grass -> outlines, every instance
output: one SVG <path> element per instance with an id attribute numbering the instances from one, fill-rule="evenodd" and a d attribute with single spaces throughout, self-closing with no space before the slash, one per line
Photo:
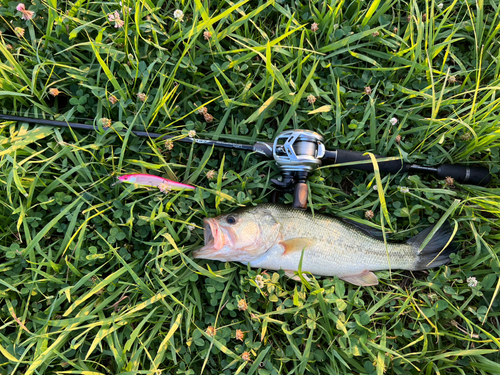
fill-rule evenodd
<path id="1" fill-rule="evenodd" d="M 500 191 L 499 187 L 500 51 L 498 41 L 500 9 L 495 1 L 318 1 L 172 1 L 126 0 L 122 3 L 36 1 L 25 6 L 36 13 L 33 21 L 22 20 L 16 2 L 0 2 L 0 100 L 2 113 L 94 124 L 94 133 L 8 122 L 0 123 L 0 374 L 383 374 L 500 374 L 499 249 Z M 460 250 L 449 265 L 424 272 L 377 272 L 382 284 L 376 287 L 356 287 L 335 278 L 317 278 L 296 283 L 279 272 L 250 269 L 238 264 L 192 260 L 191 253 L 203 243 L 202 219 L 246 205 L 269 201 L 275 189 L 269 181 L 280 174 L 273 163 L 246 153 L 175 143 L 171 151 L 165 141 L 136 138 L 130 131 L 143 129 L 184 137 L 193 129 L 199 137 L 249 143 L 271 139 L 287 128 L 313 129 L 325 136 L 327 149 L 367 151 L 430 166 L 446 163 L 487 166 L 494 176 L 488 188 L 456 183 L 451 186 L 431 176 L 371 174 L 334 166 L 320 168 L 309 178 L 310 204 L 315 211 L 364 220 L 366 211 L 374 211 L 371 226 L 393 230 L 392 239 L 404 240 L 446 216 L 456 228 L 455 240 Z M 118 174 L 152 173 L 197 185 L 196 192 L 169 193 L 122 185 L 110 187 Z M 122 10 L 123 27 L 115 28 L 108 14 Z M 205 106 L 214 120 L 207 122 L 197 111 Z M 113 121 L 110 131 L 104 131 L 102 117 Z M 173 18 L 176 8 L 185 13 L 182 22 Z M 292 197 L 286 192 L 280 200 L 290 204 Z M 237 309 L 242 298 L 248 309 Z M 245 335 L 238 341 L 237 329 Z"/>

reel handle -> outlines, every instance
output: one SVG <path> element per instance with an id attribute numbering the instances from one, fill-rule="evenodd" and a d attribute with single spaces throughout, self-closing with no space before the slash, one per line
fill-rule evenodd
<path id="1" fill-rule="evenodd" d="M 308 187 L 306 183 L 300 182 L 296 184 L 295 183 L 294 192 L 294 197 L 292 207 L 296 209 L 305 210 L 307 207 L 308 191 Z"/>

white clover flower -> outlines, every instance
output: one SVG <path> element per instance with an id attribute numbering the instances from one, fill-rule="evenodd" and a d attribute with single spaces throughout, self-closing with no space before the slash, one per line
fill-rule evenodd
<path id="1" fill-rule="evenodd" d="M 188 137 L 193 138 L 196 136 L 196 131 L 194 130 L 190 130 L 188 133 Z"/>
<path id="2" fill-rule="evenodd" d="M 260 289 L 264 288 L 264 280 L 262 276 L 261 275 L 257 275 L 255 278 L 255 282 Z"/>
<path id="3" fill-rule="evenodd" d="M 120 28 L 124 26 L 124 21 L 122 20 L 121 19 L 119 14 L 116 10 L 114 13 L 110 13 L 108 16 L 109 23 L 110 22 L 114 22 L 115 24 L 115 28 Z"/>
<path id="4" fill-rule="evenodd" d="M 390 123 L 393 125 L 396 125 L 398 123 L 398 119 L 394 117 L 390 119 Z"/>
<path id="5" fill-rule="evenodd" d="M 50 94 L 55 97 L 56 95 L 57 97 L 60 93 L 60 92 L 57 88 L 50 88 L 49 91 Z"/>
<path id="6" fill-rule="evenodd" d="M 409 193 L 409 188 L 405 187 L 399 187 L 399 189 L 402 194 L 406 194 Z"/>
<path id="7" fill-rule="evenodd" d="M 477 286 L 478 282 L 476 278 L 474 277 L 471 277 L 467 278 L 467 280 L 468 286 L 472 288 Z"/>
<path id="8" fill-rule="evenodd" d="M 236 331 L 235 337 L 237 340 L 244 341 L 244 333 L 239 329 L 237 330 Z"/>
<path id="9" fill-rule="evenodd" d="M 145 102 L 147 99 L 147 97 L 145 93 L 139 93 L 138 92 L 137 97 L 141 102 Z"/>
<path id="10" fill-rule="evenodd" d="M 188 225 L 187 228 L 189 231 L 192 231 L 196 228 L 192 225 Z"/>
<path id="11" fill-rule="evenodd" d="M 210 180 L 215 178 L 216 177 L 216 173 L 215 170 L 211 170 L 207 172 L 206 173 L 206 177 Z"/>
<path id="12" fill-rule="evenodd" d="M 25 6 L 23 3 L 19 3 L 15 9 L 22 13 L 22 15 L 21 19 L 26 20 L 30 20 L 34 17 L 35 13 L 32 11 L 27 10 L 26 11 Z"/>
<path id="13" fill-rule="evenodd" d="M 378 189 L 378 185 L 373 185 L 373 190 L 377 191 Z"/>
<path id="14" fill-rule="evenodd" d="M 205 113 L 204 116 L 204 118 L 207 123 L 211 123 L 214 119 L 214 118 L 211 114 L 207 113 Z"/>
<path id="15" fill-rule="evenodd" d="M 240 299 L 238 302 L 238 308 L 240 311 L 244 311 L 247 310 L 248 306 L 246 301 L 244 299 Z"/>
<path id="16" fill-rule="evenodd" d="M 440 3 L 438 6 L 439 9 L 442 9 L 444 5 L 442 4 L 444 3 Z"/>
<path id="17" fill-rule="evenodd" d="M 165 142 L 165 147 L 167 151 L 171 151 L 174 147 L 174 143 L 170 139 Z"/>
<path id="18" fill-rule="evenodd" d="M 177 22 L 178 21 L 182 21 L 184 16 L 184 14 L 182 10 L 178 9 L 176 10 L 175 10 L 173 15 Z"/>

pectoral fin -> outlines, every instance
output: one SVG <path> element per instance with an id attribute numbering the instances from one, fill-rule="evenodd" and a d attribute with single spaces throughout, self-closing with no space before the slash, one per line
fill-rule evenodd
<path id="1" fill-rule="evenodd" d="M 281 241 L 279 244 L 284 247 L 285 251 L 284 251 L 283 255 L 286 255 L 296 251 L 301 252 L 305 250 L 309 249 L 314 245 L 315 241 L 313 238 L 301 237 L 299 238 L 295 238 L 284 241 Z"/>
<path id="2" fill-rule="evenodd" d="M 373 273 L 367 270 L 366 270 L 361 273 L 356 275 L 341 277 L 341 279 L 352 284 L 360 286 L 370 286 L 377 285 L 379 284 L 377 276 Z"/>

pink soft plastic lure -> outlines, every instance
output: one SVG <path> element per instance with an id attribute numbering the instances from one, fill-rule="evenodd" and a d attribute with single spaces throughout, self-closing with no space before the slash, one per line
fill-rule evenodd
<path id="1" fill-rule="evenodd" d="M 163 192 L 167 192 L 171 190 L 194 190 L 195 187 L 177 182 L 154 175 L 144 174 L 129 174 L 129 175 L 118 176 L 118 183 L 127 183 L 141 185 L 139 186 L 155 187 L 159 188 Z"/>

